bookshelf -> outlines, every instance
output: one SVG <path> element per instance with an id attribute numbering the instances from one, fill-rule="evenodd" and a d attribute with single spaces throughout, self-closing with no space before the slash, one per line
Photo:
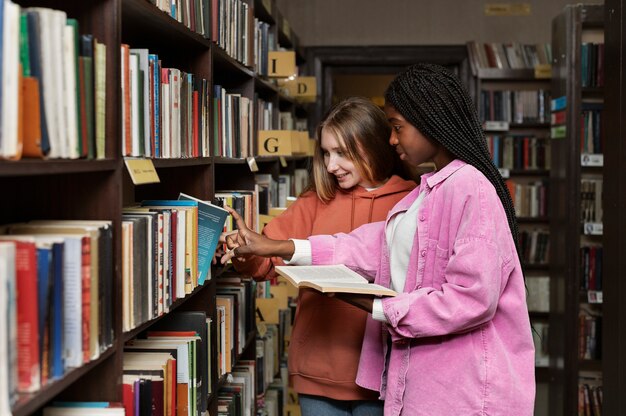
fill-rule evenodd
<path id="1" fill-rule="evenodd" d="M 78 21 L 80 34 L 91 34 L 106 46 L 106 116 L 104 123 L 106 133 L 105 150 L 103 159 L 22 159 L 18 161 L 0 160 L 0 201 L 3 206 L 0 225 L 36 220 L 101 220 L 112 221 L 111 275 L 107 279 L 113 292 L 104 300 L 112 310 L 105 317 L 112 323 L 113 343 L 101 350 L 98 357 L 76 368 L 67 369 L 64 374 L 31 394 L 19 394 L 11 409 L 14 416 L 38 414 L 53 401 L 122 401 L 123 352 L 125 343 L 157 326 L 175 312 L 202 311 L 211 319 L 211 344 L 216 345 L 216 312 L 217 280 L 223 269 L 212 267 L 212 278 L 172 304 L 168 313 L 150 319 L 127 331 L 123 330 L 122 231 L 122 209 L 127 205 L 147 199 L 176 199 L 180 191 L 204 200 L 212 200 L 217 191 L 225 189 L 255 190 L 254 175 L 248 167 L 245 157 L 256 155 L 257 118 L 250 123 L 248 153 L 219 153 L 214 120 L 215 111 L 213 86 L 221 85 L 230 93 L 247 98 L 252 109 L 258 96 L 271 103 L 276 110 L 271 116 L 271 127 L 275 127 L 279 119 L 278 110 L 291 113 L 296 118 L 302 118 L 306 109 L 280 92 L 275 82 L 260 74 L 254 62 L 254 18 L 266 22 L 276 42 L 271 48 L 283 47 L 296 50 L 301 61 L 303 56 L 295 32 L 284 21 L 273 1 L 241 0 L 241 16 L 246 15 L 247 29 L 242 19 L 239 28 L 248 30 L 248 37 L 233 35 L 234 44 L 216 43 L 211 30 L 203 35 L 199 26 L 192 30 L 191 16 L 177 20 L 148 0 L 100 0 L 89 2 L 74 0 L 59 2 L 48 0 L 16 0 L 21 7 L 42 7 L 61 10 Z M 161 183 L 134 186 L 124 164 L 124 120 L 120 47 L 123 43 L 133 48 L 146 48 L 160 59 L 163 67 L 176 68 L 205 80 L 209 87 L 207 147 L 196 156 L 172 158 L 149 154 Z M 306 156 L 284 158 L 273 157 L 257 158 L 262 171 L 283 174 L 308 164 Z M 207 409 L 210 414 L 217 414 L 218 392 L 226 383 L 226 376 L 216 373 L 217 351 L 212 347 L 210 380 L 213 391 L 207 399 Z M 251 330 L 240 340 L 241 348 L 234 360 L 255 360 L 255 331 Z"/>
<path id="2" fill-rule="evenodd" d="M 602 111 L 604 78 L 602 53 L 603 45 L 604 8 L 597 5 L 573 5 L 566 7 L 552 22 L 553 69 L 552 90 L 552 165 L 550 181 L 551 211 L 550 228 L 553 246 L 560 249 L 551 251 L 551 272 L 550 363 L 555 375 L 550 394 L 550 414 L 572 414 L 593 408 L 593 414 L 602 413 L 601 395 L 603 358 L 602 351 L 604 305 L 602 301 L 603 274 L 602 193 L 604 143 L 612 142 L 604 130 L 606 124 Z"/>
<path id="3" fill-rule="evenodd" d="M 605 180 L 605 208 L 604 222 L 607 226 L 603 237 L 606 250 L 606 259 L 605 264 L 606 276 L 604 288 L 604 325 L 605 333 L 614 334 L 626 334 L 626 316 L 623 299 L 626 299 L 626 286 L 620 275 L 625 266 L 623 254 L 625 230 L 623 213 L 625 189 L 623 170 L 625 154 L 624 142 L 624 101 L 626 97 L 626 91 L 623 78 L 624 68 L 623 56 L 624 42 L 622 30 L 626 16 L 626 10 L 620 2 L 610 0 L 605 3 L 605 14 L 606 74 L 605 116 L 606 136 L 613 138 L 605 143 L 605 169 L 607 173 Z M 626 397 L 622 393 L 626 385 L 626 369 L 623 352 L 625 347 L 623 338 L 619 337 L 603 345 L 603 371 L 605 399 L 603 405 L 604 414 L 622 414 L 626 412 Z"/>
<path id="4" fill-rule="evenodd" d="M 547 342 L 549 326 L 549 261 L 548 254 L 550 246 L 547 183 L 550 173 L 549 121 L 547 107 L 549 101 L 550 77 L 531 67 L 521 68 L 519 63 L 506 61 L 505 44 L 468 42 L 467 49 L 473 75 L 469 88 L 472 92 L 481 118 L 489 149 L 495 163 L 507 183 L 515 206 L 520 234 L 521 261 L 523 265 L 528 289 L 528 304 L 536 350 L 536 379 L 539 398 L 545 392 L 552 377 L 548 364 Z M 503 64 L 498 67 L 487 66 L 486 57 L 480 58 L 486 49 L 500 51 Z M 508 48 L 522 50 L 524 45 L 506 44 Z M 535 51 L 541 45 L 532 45 Z"/>

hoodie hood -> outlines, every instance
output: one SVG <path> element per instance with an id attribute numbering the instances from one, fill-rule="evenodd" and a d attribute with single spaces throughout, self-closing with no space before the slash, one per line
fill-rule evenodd
<path id="1" fill-rule="evenodd" d="M 387 200 L 391 196 L 405 195 L 416 187 L 416 183 L 410 180 L 406 180 L 394 175 L 385 184 L 378 188 L 370 191 L 360 186 L 358 186 L 348 191 L 341 190 L 342 194 L 350 195 L 351 200 L 350 219 L 350 229 L 356 228 L 365 223 L 373 222 L 374 213 L 382 210 L 385 214 L 388 209 L 388 203 L 383 204 L 379 208 L 376 200 Z M 367 213 L 364 218 L 362 213 Z"/>

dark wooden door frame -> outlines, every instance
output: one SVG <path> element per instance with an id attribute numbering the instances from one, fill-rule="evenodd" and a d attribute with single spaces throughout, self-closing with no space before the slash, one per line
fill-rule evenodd
<path id="1" fill-rule="evenodd" d="M 331 104 L 333 94 L 332 81 L 334 75 L 340 73 L 356 73 L 369 74 L 398 72 L 411 65 L 420 62 L 430 62 L 453 68 L 457 74 L 473 94 L 471 78 L 471 71 L 465 45 L 427 45 L 423 46 L 336 46 L 310 47 L 306 48 L 306 60 L 305 73 L 316 77 L 319 98 L 315 103 L 309 129 L 313 131 L 325 111 Z"/>

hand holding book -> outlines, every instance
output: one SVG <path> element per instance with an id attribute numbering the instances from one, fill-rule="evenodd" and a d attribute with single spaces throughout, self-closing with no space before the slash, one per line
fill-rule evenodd
<path id="1" fill-rule="evenodd" d="M 224 264 L 234 257 L 245 261 L 245 256 L 254 255 L 265 257 L 281 257 L 289 260 L 293 255 L 295 248 L 293 242 L 289 240 L 276 240 L 270 239 L 249 229 L 239 214 L 233 209 L 226 207 L 229 212 L 235 221 L 237 226 L 237 232 L 220 235 L 220 241 L 225 242 L 229 250 L 221 257 L 221 263 Z"/>

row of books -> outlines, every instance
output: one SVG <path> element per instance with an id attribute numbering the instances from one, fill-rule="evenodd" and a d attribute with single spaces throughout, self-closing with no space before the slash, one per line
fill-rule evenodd
<path id="1" fill-rule="evenodd" d="M 595 246 L 585 245 L 580 248 L 582 278 L 580 284 L 580 289 L 585 291 L 589 290 L 598 291 L 602 291 L 603 275 L 603 248 L 600 246 Z"/>
<path id="2" fill-rule="evenodd" d="M 597 43 L 583 42 L 581 45 L 581 85 L 583 88 L 588 87 L 600 87 L 604 86 L 604 43 Z"/>
<path id="3" fill-rule="evenodd" d="M 150 53 L 148 49 L 131 49 L 126 43 L 120 46 L 121 60 L 122 124 L 122 151 L 124 156 L 163 158 L 172 158 L 209 156 L 210 87 L 208 81 L 175 68 L 164 68 L 158 55 Z"/>
<path id="4" fill-rule="evenodd" d="M 581 153 L 589 153 L 602 154 L 604 147 L 604 129 L 602 125 L 602 111 L 603 105 L 599 103 L 582 103 L 581 126 Z"/>
<path id="5" fill-rule="evenodd" d="M 239 416 L 255 416 L 254 410 L 256 407 L 255 382 L 256 374 L 256 360 L 240 360 L 230 373 L 228 380 L 220 389 L 217 399 L 218 415 Z"/>
<path id="6" fill-rule="evenodd" d="M 504 169 L 515 170 L 542 170 L 550 168 L 550 142 L 547 138 L 525 135 L 487 135 L 486 138 L 488 150 L 496 167 Z"/>
<path id="7" fill-rule="evenodd" d="M 273 120 L 275 120 L 275 114 L 278 110 L 271 101 L 267 101 L 259 97 L 258 93 L 255 93 L 255 98 L 254 102 L 256 118 L 257 121 L 256 126 L 257 131 L 266 130 L 277 130 L 278 128 L 277 123 Z"/>
<path id="8" fill-rule="evenodd" d="M 279 119 L 278 130 L 287 130 L 308 131 L 308 122 L 306 118 L 296 118 L 291 112 L 287 111 L 280 111 L 279 114 Z"/>
<path id="9" fill-rule="evenodd" d="M 255 230 L 259 230 L 259 210 L 258 203 L 259 193 L 257 189 L 249 191 L 243 190 L 218 190 L 215 194 L 214 203 L 219 206 L 224 207 L 228 206 L 236 211 L 242 217 L 249 228 Z M 226 220 L 224 226 L 224 231 L 228 232 L 236 229 L 236 225 L 231 215 Z"/>
<path id="10" fill-rule="evenodd" d="M 603 400 L 603 390 L 601 373 L 597 375 L 593 374 L 589 375 L 584 374 L 579 378 L 578 393 L 578 416 L 602 416 Z"/>
<path id="11" fill-rule="evenodd" d="M 538 265 L 545 265 L 549 263 L 550 240 L 550 236 L 548 230 L 538 228 L 531 230 L 521 230 L 519 234 L 520 259 L 523 264 Z"/>
<path id="12" fill-rule="evenodd" d="M 124 347 L 123 362 L 123 402 L 127 415 L 140 414 L 153 414 L 173 416 L 180 415 L 198 415 L 207 409 L 208 395 L 212 392 L 211 379 L 211 321 L 203 311 L 190 311 L 188 312 L 176 312 L 159 321 L 148 330 L 135 339 L 128 341 Z"/>
<path id="13" fill-rule="evenodd" d="M 481 90 L 479 105 L 479 115 L 483 121 L 501 121 L 520 124 L 527 123 L 548 123 L 548 119 L 550 100 L 550 93 L 546 90 L 539 89 L 537 90 Z"/>
<path id="14" fill-rule="evenodd" d="M 268 59 L 269 51 L 274 51 L 278 48 L 276 37 L 269 23 L 262 21 L 255 17 L 254 48 L 254 61 L 257 73 L 262 76 L 267 77 L 268 75 Z"/>
<path id="15" fill-rule="evenodd" d="M 236 274 L 227 274 L 219 277 L 217 281 L 216 304 L 218 315 L 218 343 L 217 348 L 218 364 L 218 375 L 223 375 L 230 372 L 237 361 L 237 357 L 243 352 L 249 335 L 255 330 L 255 312 L 254 301 L 255 283 L 250 279 L 245 279 Z"/>
<path id="16" fill-rule="evenodd" d="M 61 378 L 70 370 L 99 357 L 113 342 L 112 284 L 113 280 L 112 259 L 112 226 L 110 221 L 46 221 L 40 220 L 26 223 L 10 224 L 3 227 L 0 237 L 0 281 L 5 290 L 0 291 L 2 309 L 0 339 L 1 382 L 9 379 L 9 385 L 0 385 L 0 395 L 14 401 L 18 393 L 34 393 L 51 381 Z"/>
<path id="17" fill-rule="evenodd" d="M 249 44 L 250 35 L 251 8 L 244 0 L 212 0 L 213 21 L 214 25 L 212 29 L 213 33 L 212 39 L 219 46 L 225 50 L 228 55 L 245 65 L 251 67 L 254 63 Z"/>
<path id="18" fill-rule="evenodd" d="M 191 30 L 198 33 L 206 38 L 210 38 L 226 51 L 229 55 L 246 65 L 250 66 L 247 42 L 249 35 L 248 23 L 250 19 L 249 15 L 251 10 L 246 2 L 238 0 L 150 0 L 155 6 L 186 26 Z"/>
<path id="19" fill-rule="evenodd" d="M 209 39 L 211 32 L 211 0 L 151 0 L 149 1 L 162 11 L 166 13 L 179 22 L 183 24 L 191 30 Z"/>
<path id="20" fill-rule="evenodd" d="M 519 217 L 535 218 L 540 217 L 546 217 L 548 214 L 548 192 L 546 180 L 529 183 L 525 183 L 519 182 L 509 179 L 506 184 L 512 199 L 516 214 Z"/>
<path id="21" fill-rule="evenodd" d="M 586 223 L 601 223 L 603 219 L 602 196 L 603 180 L 600 178 L 596 179 L 581 179 L 581 222 Z"/>
<path id="22" fill-rule="evenodd" d="M 227 215 L 225 210 L 208 202 L 199 200 L 186 194 L 181 194 L 178 200 L 159 200 L 143 201 L 140 206 L 128 207 L 124 209 L 122 219 L 122 265 L 123 329 L 129 331 L 142 323 L 168 312 L 173 302 L 184 297 L 211 278 L 210 267 Z"/>
<path id="23" fill-rule="evenodd" d="M 581 311 L 578 318 L 579 320 L 579 350 L 578 359 L 599 360 L 602 358 L 602 347 L 601 343 L 602 337 L 602 316 L 589 308 L 585 309 L 585 305 L 581 305 Z"/>
<path id="24" fill-rule="evenodd" d="M 470 62 L 473 68 L 523 69 L 528 68 L 532 69 L 539 65 L 550 65 L 552 60 L 551 44 L 547 43 L 531 44 L 522 44 L 514 42 L 502 43 L 489 42 L 481 43 L 474 41 L 468 42 L 468 50 L 470 57 Z"/>
<path id="25" fill-rule="evenodd" d="M 253 143 L 254 139 L 254 103 L 248 98 L 238 93 L 228 92 L 221 85 L 214 85 L 214 100 L 213 104 L 214 108 L 214 122 L 213 127 L 215 156 L 243 158 L 253 155 L 254 149 Z"/>
<path id="26" fill-rule="evenodd" d="M 106 46 L 89 34 L 80 35 L 77 20 L 68 17 L 64 11 L 45 8 L 22 8 L 10 0 L 6 0 L 0 28 L 3 42 L 0 51 L 2 58 L 1 76 L 2 92 L 0 108 L 0 158 L 18 159 L 22 157 L 77 158 L 105 158 L 106 80 Z"/>
<path id="27" fill-rule="evenodd" d="M 295 168 L 292 174 L 279 174 L 276 179 L 270 174 L 255 174 L 255 181 L 259 189 L 259 213 L 265 215 L 270 214 L 270 208 L 287 207 L 289 197 L 298 197 L 306 188 L 309 181 L 309 170 L 302 168 Z"/>

